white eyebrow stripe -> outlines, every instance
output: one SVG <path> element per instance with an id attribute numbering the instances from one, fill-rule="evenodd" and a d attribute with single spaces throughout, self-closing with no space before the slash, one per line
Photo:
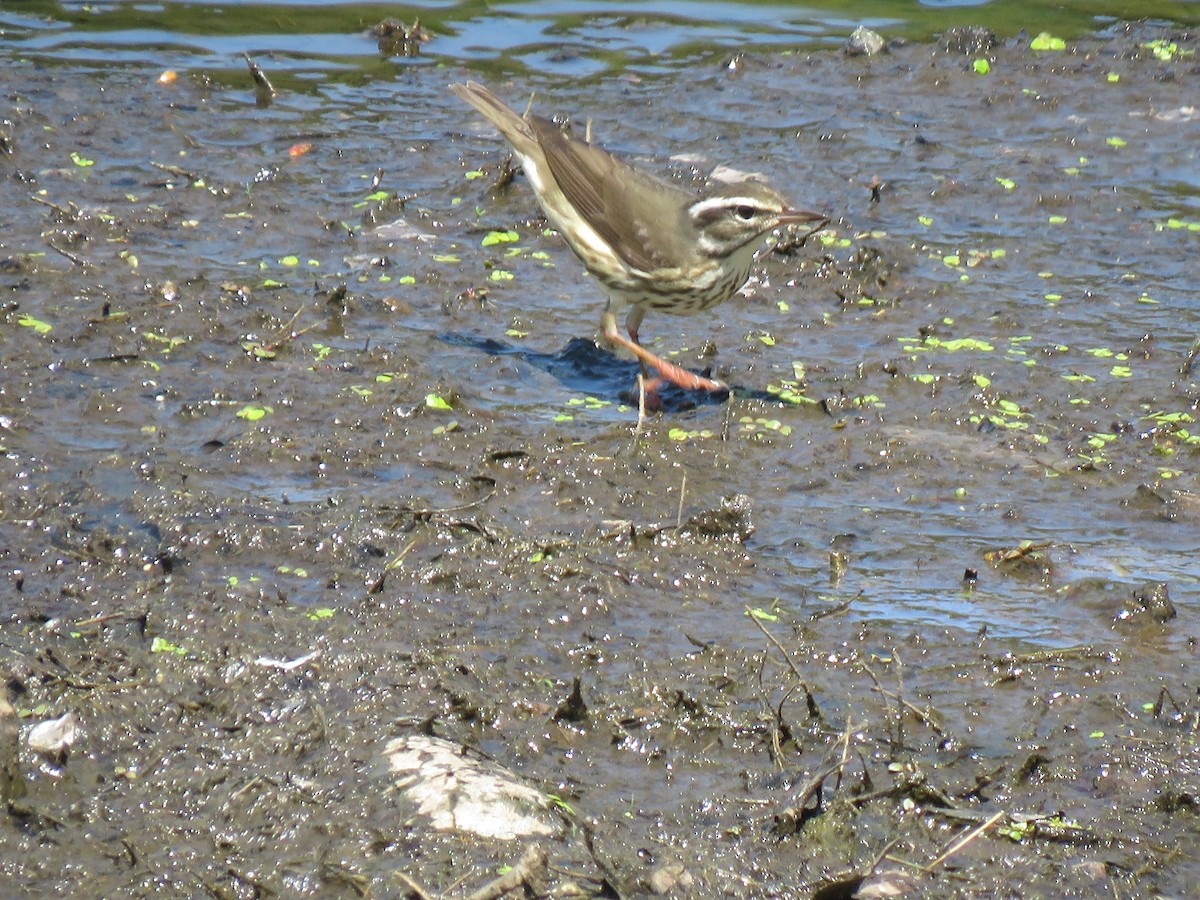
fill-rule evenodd
<path id="1" fill-rule="evenodd" d="M 700 216 L 714 209 L 726 209 L 738 206 L 748 206 L 759 212 L 765 208 L 758 198 L 744 197 L 722 196 L 723 197 L 707 198 L 699 201 L 689 206 L 689 213 L 694 216 Z"/>

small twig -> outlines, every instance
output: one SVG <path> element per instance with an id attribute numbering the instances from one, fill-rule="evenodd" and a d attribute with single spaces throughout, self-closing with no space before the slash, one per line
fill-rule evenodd
<path id="1" fill-rule="evenodd" d="M 105 623 L 110 621 L 123 619 L 136 620 L 145 615 L 145 613 L 113 612 L 115 613 L 103 614 L 77 621 L 74 626 L 78 629 Z"/>
<path id="2" fill-rule="evenodd" d="M 191 183 L 199 182 L 202 176 L 184 169 L 176 165 L 171 164 L 167 164 L 151 161 L 150 165 L 172 175 L 186 179 Z"/>
<path id="3" fill-rule="evenodd" d="M 802 684 L 806 684 L 803 676 L 784 647 L 766 628 L 752 611 L 748 605 L 744 608 L 749 618 L 771 643 L 779 650 L 788 666 L 792 672 Z"/>
<path id="4" fill-rule="evenodd" d="M 92 268 L 92 264 L 76 254 L 64 248 L 60 247 L 51 240 L 47 239 L 47 245 L 56 252 L 68 259 L 74 265 L 81 268 Z"/>
<path id="5" fill-rule="evenodd" d="M 786 808 L 775 816 L 773 828 L 774 833 L 785 836 L 798 832 L 807 820 L 821 813 L 824 808 L 824 786 L 829 777 L 837 774 L 837 784 L 834 791 L 839 787 L 849 759 L 849 740 L 852 733 L 858 729 L 849 721 L 839 740 L 842 745 L 842 751 L 839 759 L 812 776 L 804 784 L 793 802 Z M 815 796 L 817 805 L 810 809 L 807 804 Z"/>
<path id="6" fill-rule="evenodd" d="M 293 340 L 316 327 L 317 323 L 297 332 L 291 331 L 293 326 L 307 305 L 302 303 L 287 323 L 278 330 L 276 339 L 268 342 L 263 342 L 262 347 L 268 350 L 274 350 Z"/>
<path id="7" fill-rule="evenodd" d="M 517 865 L 491 882 L 468 896 L 467 900 L 496 900 L 511 891 L 523 886 L 528 887 L 528 894 L 539 895 L 541 889 L 536 885 L 545 877 L 548 863 L 546 851 L 536 844 L 526 851 Z"/>
<path id="8" fill-rule="evenodd" d="M 406 556 L 415 546 L 418 542 L 419 538 L 414 538 L 401 550 L 399 554 L 385 565 L 376 579 L 368 584 L 368 594 L 377 594 L 382 590 L 387 574 L 400 566 Z"/>
<path id="9" fill-rule="evenodd" d="M 832 764 L 810 777 L 800 790 L 794 802 L 776 815 L 772 829 L 775 834 L 785 836 L 797 833 L 807 820 L 821 813 L 825 804 L 823 794 L 825 781 L 836 773 L 840 778 L 845 764 L 840 761 Z M 815 796 L 817 805 L 810 809 L 807 802 Z"/>
<path id="10" fill-rule="evenodd" d="M 104 682 L 84 680 L 70 675 L 65 675 L 52 671 L 45 671 L 46 676 L 77 690 L 102 691 L 120 691 L 128 689 L 134 689 L 143 687 L 150 683 L 150 679 L 145 677 L 122 681 Z"/>
<path id="11" fill-rule="evenodd" d="M 411 507 L 402 507 L 388 508 L 389 510 L 394 509 L 400 513 L 411 515 L 419 519 L 426 519 L 451 513 L 456 513 L 476 508 L 487 502 L 496 494 L 498 489 L 493 481 L 491 489 L 475 500 L 449 507 L 419 509 Z"/>
<path id="12" fill-rule="evenodd" d="M 922 867 L 922 873 L 928 874 L 950 857 L 962 849 L 992 827 L 997 822 L 1008 814 L 1003 810 L 998 812 L 969 832 L 959 840 L 956 841 L 934 860 Z"/>
<path id="13" fill-rule="evenodd" d="M 902 699 L 899 695 L 884 688 L 877 683 L 875 689 L 884 696 L 896 700 L 906 710 L 912 713 L 936 734 L 943 735 L 945 730 L 931 715 L 908 701 Z"/>
<path id="14" fill-rule="evenodd" d="M 685 501 L 687 484 L 687 477 L 685 472 L 682 477 L 680 491 L 679 504 L 678 504 L 676 524 L 676 531 L 680 530 L 682 526 L 682 518 Z"/>
<path id="15" fill-rule="evenodd" d="M 396 873 L 410 893 L 418 898 L 418 900 L 435 900 L 435 898 L 421 887 L 416 881 L 402 871 L 397 871 Z"/>
<path id="16" fill-rule="evenodd" d="M 69 208 L 60 205 L 43 197 L 33 196 L 29 197 L 35 202 L 48 206 L 70 221 L 78 220 L 79 216 L 79 212 L 78 207 L 72 202 L 68 200 Z"/>
<path id="17" fill-rule="evenodd" d="M 1200 354 L 1200 340 L 1196 340 L 1190 353 L 1180 369 L 1180 374 L 1184 376 L 1189 376 L 1197 359 Z"/>
<path id="18" fill-rule="evenodd" d="M 900 841 L 899 837 L 891 839 L 878 853 L 865 871 L 873 873 Z"/>
<path id="19" fill-rule="evenodd" d="M 891 738 L 893 753 L 903 748 L 902 734 L 896 724 L 903 716 L 903 707 L 899 706 L 893 710 L 891 699 L 898 699 L 896 694 L 885 689 L 880 680 L 871 667 L 864 662 L 860 664 L 873 682 L 877 691 L 885 698 L 885 705 L 888 719 L 892 722 L 892 729 L 893 733 Z"/>
<path id="20" fill-rule="evenodd" d="M 810 613 L 809 618 L 810 623 L 816 622 L 824 618 L 847 611 L 851 607 L 853 600 L 862 598 L 864 592 L 862 590 L 852 598 L 839 602 L 833 606 Z"/>

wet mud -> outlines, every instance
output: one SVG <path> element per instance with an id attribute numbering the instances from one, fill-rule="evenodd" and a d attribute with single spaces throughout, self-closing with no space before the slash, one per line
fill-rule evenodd
<path id="1" fill-rule="evenodd" d="M 1119 25 L 1060 50 L 1032 51 L 1026 37 L 974 55 L 917 43 L 877 55 L 746 53 L 697 70 L 597 81 L 487 79 L 514 106 L 535 89 L 537 110 L 589 119 L 596 141 L 684 184 L 723 164 L 761 173 L 797 202 L 833 215 L 821 236 L 765 249 L 747 295 L 696 318 L 650 315 L 641 332 L 656 352 L 735 385 L 728 398 L 669 395 L 665 412 L 638 420 L 634 364 L 593 344 L 603 294 L 543 221 L 524 177 L 495 190 L 506 146 L 446 85 L 473 74 L 456 65 L 409 67 L 388 81 L 278 91 L 273 102 L 188 72 L 165 84 L 158 68 L 7 62 L 0 120 L 0 593 L 0 648 L 10 710 L 0 709 L 0 881 L 33 896 L 467 896 L 539 843 L 550 865 L 534 880 L 551 893 L 844 897 L 881 882 L 912 896 L 1194 896 L 1199 875 L 1196 622 L 1200 540 L 1196 263 L 1200 234 L 1196 40 L 1161 26 Z M 382 748 L 398 736 L 429 733 L 467 748 L 557 799 L 563 836 L 513 842 L 434 830 L 395 788 Z M 71 715 L 71 744 L 29 744 L 34 724 Z"/>

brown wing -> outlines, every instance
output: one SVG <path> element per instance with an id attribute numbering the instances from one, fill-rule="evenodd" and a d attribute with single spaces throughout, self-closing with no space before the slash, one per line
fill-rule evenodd
<path id="1" fill-rule="evenodd" d="M 631 266 L 646 272 L 680 266 L 686 262 L 692 238 L 686 207 L 695 198 L 692 194 L 646 173 L 640 172 L 604 150 L 567 136 L 552 121 L 531 115 L 527 121 L 537 137 L 554 178 L 568 200 L 593 229 Z"/>

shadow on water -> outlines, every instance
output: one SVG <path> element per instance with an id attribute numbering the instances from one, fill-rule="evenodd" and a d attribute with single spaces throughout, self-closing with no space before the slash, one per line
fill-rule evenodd
<path id="1" fill-rule="evenodd" d="M 489 356 L 519 359 L 551 375 L 572 393 L 618 399 L 635 407 L 638 403 L 636 379 L 641 370 L 637 363 L 629 361 L 585 338 L 571 338 L 559 352 L 547 353 L 525 349 L 491 338 L 480 338 L 456 332 L 437 334 L 437 339 L 453 346 L 471 348 Z M 702 406 L 719 406 L 726 402 L 732 392 L 741 397 L 760 395 L 762 399 L 773 399 L 765 392 L 735 388 L 723 392 L 689 391 L 665 383 L 658 390 L 661 413 L 675 413 L 695 409 Z M 712 373 L 704 369 L 698 373 L 709 378 Z"/>

